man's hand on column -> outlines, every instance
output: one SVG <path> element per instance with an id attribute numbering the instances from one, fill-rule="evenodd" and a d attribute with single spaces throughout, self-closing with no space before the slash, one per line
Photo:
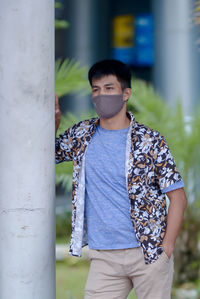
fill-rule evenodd
<path id="1" fill-rule="evenodd" d="M 57 131 L 60 124 L 61 114 L 59 103 L 59 100 L 57 94 L 55 94 L 55 135 Z"/>

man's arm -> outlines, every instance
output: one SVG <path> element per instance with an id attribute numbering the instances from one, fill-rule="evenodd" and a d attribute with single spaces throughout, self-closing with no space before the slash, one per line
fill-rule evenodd
<path id="1" fill-rule="evenodd" d="M 73 127 L 70 128 L 69 128 L 62 134 L 60 134 L 58 138 L 55 138 L 55 158 L 56 164 L 66 161 L 72 161 L 73 159 Z M 57 132 L 58 128 L 60 124 L 61 113 L 59 105 L 59 102 L 57 94 L 55 94 L 55 135 Z"/>
<path id="2" fill-rule="evenodd" d="M 55 135 L 56 135 L 58 128 L 60 124 L 61 113 L 59 104 L 59 100 L 57 94 L 55 94 Z"/>
<path id="3" fill-rule="evenodd" d="M 183 219 L 184 211 L 187 205 L 187 200 L 185 192 L 183 188 L 179 188 L 181 189 L 174 190 L 166 193 L 170 201 L 170 202 L 167 219 L 167 226 L 165 235 L 163 241 L 163 248 L 165 252 L 168 255 L 169 259 L 174 249 L 176 239 L 178 235 L 181 225 Z"/>

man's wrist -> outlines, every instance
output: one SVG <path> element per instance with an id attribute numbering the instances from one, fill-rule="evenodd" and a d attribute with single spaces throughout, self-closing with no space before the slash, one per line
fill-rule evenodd
<path id="1" fill-rule="evenodd" d="M 167 254 L 168 258 L 170 258 L 173 252 L 174 248 L 174 243 L 165 241 L 164 239 L 162 245 L 162 246 L 165 253 Z"/>

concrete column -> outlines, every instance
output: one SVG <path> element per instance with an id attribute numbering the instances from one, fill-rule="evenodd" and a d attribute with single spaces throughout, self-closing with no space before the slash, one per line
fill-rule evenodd
<path id="1" fill-rule="evenodd" d="M 54 112 L 54 0 L 1 0 L 0 11 L 0 109 L 1 113 L 0 122 L 0 147 L 1 151 L 0 160 L 0 267 L 0 299 L 55 299 L 55 259 L 54 250 L 55 246 L 54 219 Z"/>
<path id="2" fill-rule="evenodd" d="M 155 58 L 154 79 L 154 83 L 157 89 L 164 98 L 173 106 L 175 102 L 178 98 L 182 100 L 184 110 L 186 115 L 188 115 L 192 112 L 200 97 L 200 87 L 199 83 L 200 69 L 200 56 L 198 51 L 198 47 L 196 43 L 197 37 L 197 30 L 192 24 L 192 0 L 153 0 L 153 8 L 155 20 Z"/>

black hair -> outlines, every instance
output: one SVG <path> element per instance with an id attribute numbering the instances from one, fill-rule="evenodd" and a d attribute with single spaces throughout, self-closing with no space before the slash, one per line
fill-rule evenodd
<path id="1" fill-rule="evenodd" d="M 121 85 L 123 91 L 126 88 L 131 88 L 131 71 L 129 67 L 125 64 L 119 60 L 107 59 L 108 60 L 103 60 L 96 63 L 91 67 L 88 73 L 88 77 L 91 87 L 92 85 L 92 80 L 95 79 L 99 79 L 104 76 L 112 75 L 116 76 Z"/>

